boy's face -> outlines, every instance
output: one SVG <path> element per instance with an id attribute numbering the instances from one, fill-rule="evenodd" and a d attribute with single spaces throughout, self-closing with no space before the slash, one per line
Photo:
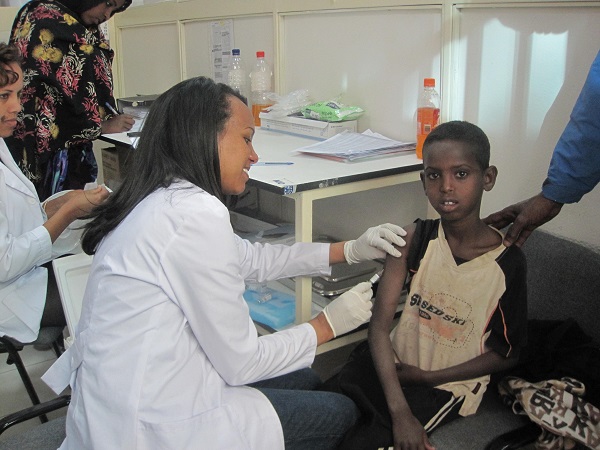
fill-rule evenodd
<path id="1" fill-rule="evenodd" d="M 445 221 L 455 221 L 470 217 L 479 218 L 481 199 L 484 191 L 491 190 L 495 182 L 497 171 L 493 165 L 482 171 L 472 151 L 463 142 L 449 140 L 435 142 L 429 145 L 424 153 L 424 171 L 420 174 L 426 195 L 431 205 Z"/>

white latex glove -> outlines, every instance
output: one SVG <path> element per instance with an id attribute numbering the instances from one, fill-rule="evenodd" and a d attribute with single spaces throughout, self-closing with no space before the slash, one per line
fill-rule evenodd
<path id="1" fill-rule="evenodd" d="M 363 282 L 358 284 L 350 290 L 344 293 L 335 299 L 322 310 L 333 332 L 335 337 L 351 331 L 368 321 L 371 317 L 372 299 L 373 294 L 372 289 L 372 284 L 369 282 Z"/>
<path id="2" fill-rule="evenodd" d="M 387 223 L 370 228 L 357 239 L 346 242 L 344 246 L 344 254 L 346 261 L 350 264 L 376 259 L 384 258 L 387 253 L 395 257 L 401 257 L 401 252 L 394 248 L 392 244 L 403 247 L 406 242 L 399 236 L 406 236 L 406 231 L 398 225 Z"/>

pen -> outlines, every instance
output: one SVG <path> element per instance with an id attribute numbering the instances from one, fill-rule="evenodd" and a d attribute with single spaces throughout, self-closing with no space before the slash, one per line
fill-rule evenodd
<path id="1" fill-rule="evenodd" d="M 105 102 L 106 107 L 110 110 L 110 112 L 114 114 L 115 115 L 120 115 L 120 113 L 111 106 L 109 102 Z"/>
<path id="2" fill-rule="evenodd" d="M 252 165 L 255 166 L 266 166 L 285 165 L 292 165 L 295 163 L 291 162 L 260 162 L 260 161 Z"/>

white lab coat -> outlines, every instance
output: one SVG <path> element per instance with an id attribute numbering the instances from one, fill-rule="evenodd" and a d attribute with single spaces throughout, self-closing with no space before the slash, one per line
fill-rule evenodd
<path id="1" fill-rule="evenodd" d="M 251 244 L 233 234 L 226 207 L 214 197 L 187 182 L 182 182 L 167 189 L 159 189 L 141 202 L 101 244 L 93 260 L 75 342 L 44 376 L 44 380 L 59 393 L 71 379 L 72 397 L 67 416 L 67 437 L 61 449 L 224 449 L 284 449 L 283 434 L 277 414 L 268 400 L 259 391 L 243 385 L 305 368 L 313 362 L 316 348 L 316 333 L 310 325 L 304 324 L 279 333 L 258 338 L 243 296 L 245 279 L 260 281 L 304 274 L 328 274 L 328 244 L 296 244 L 292 247 Z"/>
<path id="2" fill-rule="evenodd" d="M 33 184 L 24 176 L 14 161 L 3 139 L 0 139 L 0 215 L 0 335 L 8 335 L 22 342 L 30 342 L 36 339 L 39 331 L 40 321 L 45 303 L 47 286 L 47 269 L 38 266 L 52 260 L 52 243 L 49 233 L 43 226 L 45 217 Z"/>
<path id="3" fill-rule="evenodd" d="M 76 221 L 60 235 L 53 244 L 48 231 L 42 224 L 48 219 L 42 208 L 35 188 L 17 166 L 4 141 L 0 137 L 0 226 L 0 335 L 6 335 L 25 343 L 37 339 L 43 310 L 45 305 L 48 281 L 48 273 L 46 268 L 39 266 L 63 254 L 77 252 L 82 231 L 78 228 L 82 221 Z"/>

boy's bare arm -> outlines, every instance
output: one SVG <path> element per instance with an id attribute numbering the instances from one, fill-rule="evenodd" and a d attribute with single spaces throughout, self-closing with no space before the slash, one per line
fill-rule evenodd
<path id="1" fill-rule="evenodd" d="M 377 294 L 369 327 L 368 339 L 374 365 L 384 392 L 394 427 L 394 438 L 395 444 L 402 443 L 409 445 L 422 445 L 424 441 L 429 445 L 424 429 L 412 413 L 403 394 L 400 383 L 396 373 L 395 356 L 389 335 L 391 330 L 395 313 L 397 309 L 406 278 L 407 272 L 406 256 L 408 255 L 414 231 L 414 224 L 405 228 L 408 234 L 405 238 L 406 244 L 399 259 L 388 255 L 385 265 L 385 269 L 377 290 Z"/>
<path id="2" fill-rule="evenodd" d="M 413 366 L 402 364 L 397 364 L 397 375 L 401 383 L 408 385 L 412 384 L 417 385 L 436 386 L 450 382 L 472 379 L 482 376 L 510 369 L 516 365 L 518 361 L 518 357 L 505 357 L 492 350 L 463 363 L 454 366 L 439 370 L 431 371 L 425 371 Z"/>

